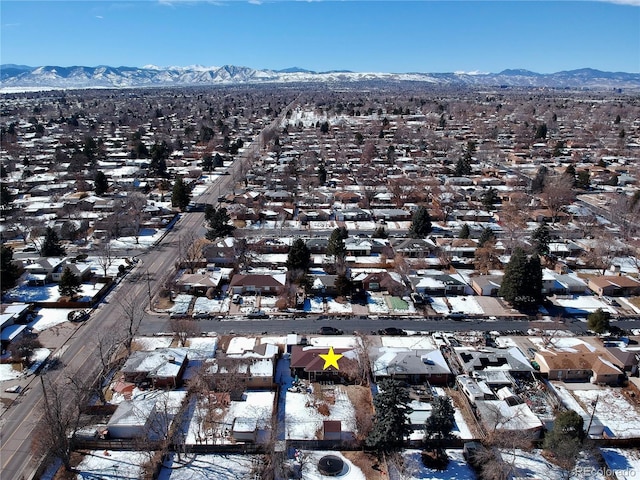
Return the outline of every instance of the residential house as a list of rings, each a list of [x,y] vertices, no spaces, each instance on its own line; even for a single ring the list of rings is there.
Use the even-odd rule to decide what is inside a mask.
[[[137,384],[146,383],[157,388],[161,388],[176,387],[182,385],[182,378],[188,362],[187,349],[181,348],[159,348],[152,351],[133,351],[121,369],[125,381]]]
[[[373,376],[376,381],[386,378],[391,378],[404,381],[410,384],[422,384],[427,382],[434,385],[446,385],[453,377],[450,369],[440,350],[436,349],[425,350],[421,349],[393,348],[382,347],[372,352],[373,362]]]
[[[503,279],[503,275],[479,275],[471,278],[471,286],[473,290],[477,295],[484,296],[497,296],[500,287]]]
[[[571,351],[551,349],[535,352],[534,359],[540,367],[540,373],[551,380],[599,383],[617,386],[624,375],[622,371],[611,362],[605,352],[594,351],[584,345],[575,345]]]
[[[226,237],[228,238],[220,239],[213,243],[204,245],[202,248],[202,255],[208,264],[219,265],[229,265],[234,264],[237,260],[236,240],[232,237]]]
[[[436,249],[435,243],[429,239],[420,239],[407,238],[403,239],[398,239],[393,242],[393,248],[394,252],[408,258],[425,258],[430,256]]]
[[[533,373],[534,369],[522,352],[517,347],[503,348],[484,347],[477,350],[464,347],[459,347],[454,349],[458,360],[464,372],[468,373],[486,370],[501,370],[514,373],[524,373],[528,372]]]
[[[302,379],[306,379],[312,382],[323,380],[339,382],[344,382],[353,381],[352,375],[354,370],[348,367],[349,362],[357,362],[360,360],[344,357],[340,358],[339,363],[341,368],[337,369],[333,366],[329,366],[325,369],[325,360],[319,355],[328,353],[329,348],[323,347],[293,345],[291,349],[290,366],[292,375]],[[334,353],[343,355],[348,352],[353,352],[353,349],[347,348],[334,348]]]
[[[434,272],[427,271],[425,272],[417,272],[420,274],[409,276],[413,290],[422,295],[431,296],[464,295],[467,289],[467,285],[456,277],[436,271]]]
[[[640,282],[625,276],[601,276],[597,277],[591,277],[588,282],[588,287],[596,294],[600,296],[631,296],[640,295]]]
[[[391,272],[381,271],[383,272],[363,273],[357,275],[353,278],[354,284],[356,289],[368,292],[375,292],[386,291],[393,295],[403,295],[407,290],[407,288],[399,274],[395,272]]]
[[[281,294],[284,289],[286,282],[286,274],[282,273],[276,274],[237,274],[232,277],[229,288],[234,293],[243,294],[249,292],[255,292],[260,294],[277,295]]]

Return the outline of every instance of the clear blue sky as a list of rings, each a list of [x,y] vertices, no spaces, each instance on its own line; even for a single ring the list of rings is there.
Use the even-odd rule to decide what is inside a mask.
[[[229,64],[257,68],[281,69],[294,66],[320,71],[335,69],[383,72],[442,72],[465,71],[498,72],[507,68],[523,68],[543,73],[587,67],[610,71],[640,72],[640,0],[598,1],[429,1],[210,1],[164,0],[69,1],[59,0],[37,1],[2,0],[0,4],[1,37],[0,62],[30,65],[142,66],[152,64],[160,66],[196,64],[210,66]]]

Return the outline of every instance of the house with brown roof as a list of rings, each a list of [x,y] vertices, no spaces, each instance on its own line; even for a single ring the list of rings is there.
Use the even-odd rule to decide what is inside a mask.
[[[249,292],[256,292],[262,294],[278,295],[282,293],[286,282],[286,274],[235,274],[231,280],[229,288],[234,293],[243,294]]]
[[[588,284],[589,289],[599,296],[627,296],[640,295],[640,282],[625,276],[617,276],[602,276],[590,278]]]
[[[349,358],[345,356],[339,359],[338,363],[341,369],[337,369],[333,366],[329,366],[325,369],[325,361],[320,355],[329,353],[329,347],[321,347],[294,345],[291,350],[290,365],[292,375],[313,382],[321,380],[327,380],[341,383],[349,380],[349,374],[352,372],[351,363],[360,361],[356,358]],[[333,348],[334,353],[343,355],[347,352],[353,352],[353,349],[345,348]]]
[[[572,381],[598,383],[613,385],[617,385],[624,375],[622,371],[611,362],[605,352],[593,351],[583,345],[576,345],[569,351],[552,349],[535,352],[534,359],[540,367],[540,372],[550,380]]]

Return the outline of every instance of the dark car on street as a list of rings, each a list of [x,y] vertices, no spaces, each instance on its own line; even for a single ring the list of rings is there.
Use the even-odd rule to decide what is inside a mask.
[[[399,328],[395,327],[388,327],[378,331],[379,335],[385,335],[402,336],[406,336],[407,332]]]
[[[343,331],[337,328],[329,326],[324,326],[319,329],[318,333],[321,335],[342,335]]]

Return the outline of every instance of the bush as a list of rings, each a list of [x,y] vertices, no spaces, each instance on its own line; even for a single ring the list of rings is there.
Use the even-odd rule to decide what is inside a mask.
[[[595,311],[589,314],[587,318],[587,325],[589,329],[598,334],[606,332],[610,329],[610,313],[599,308]]]

